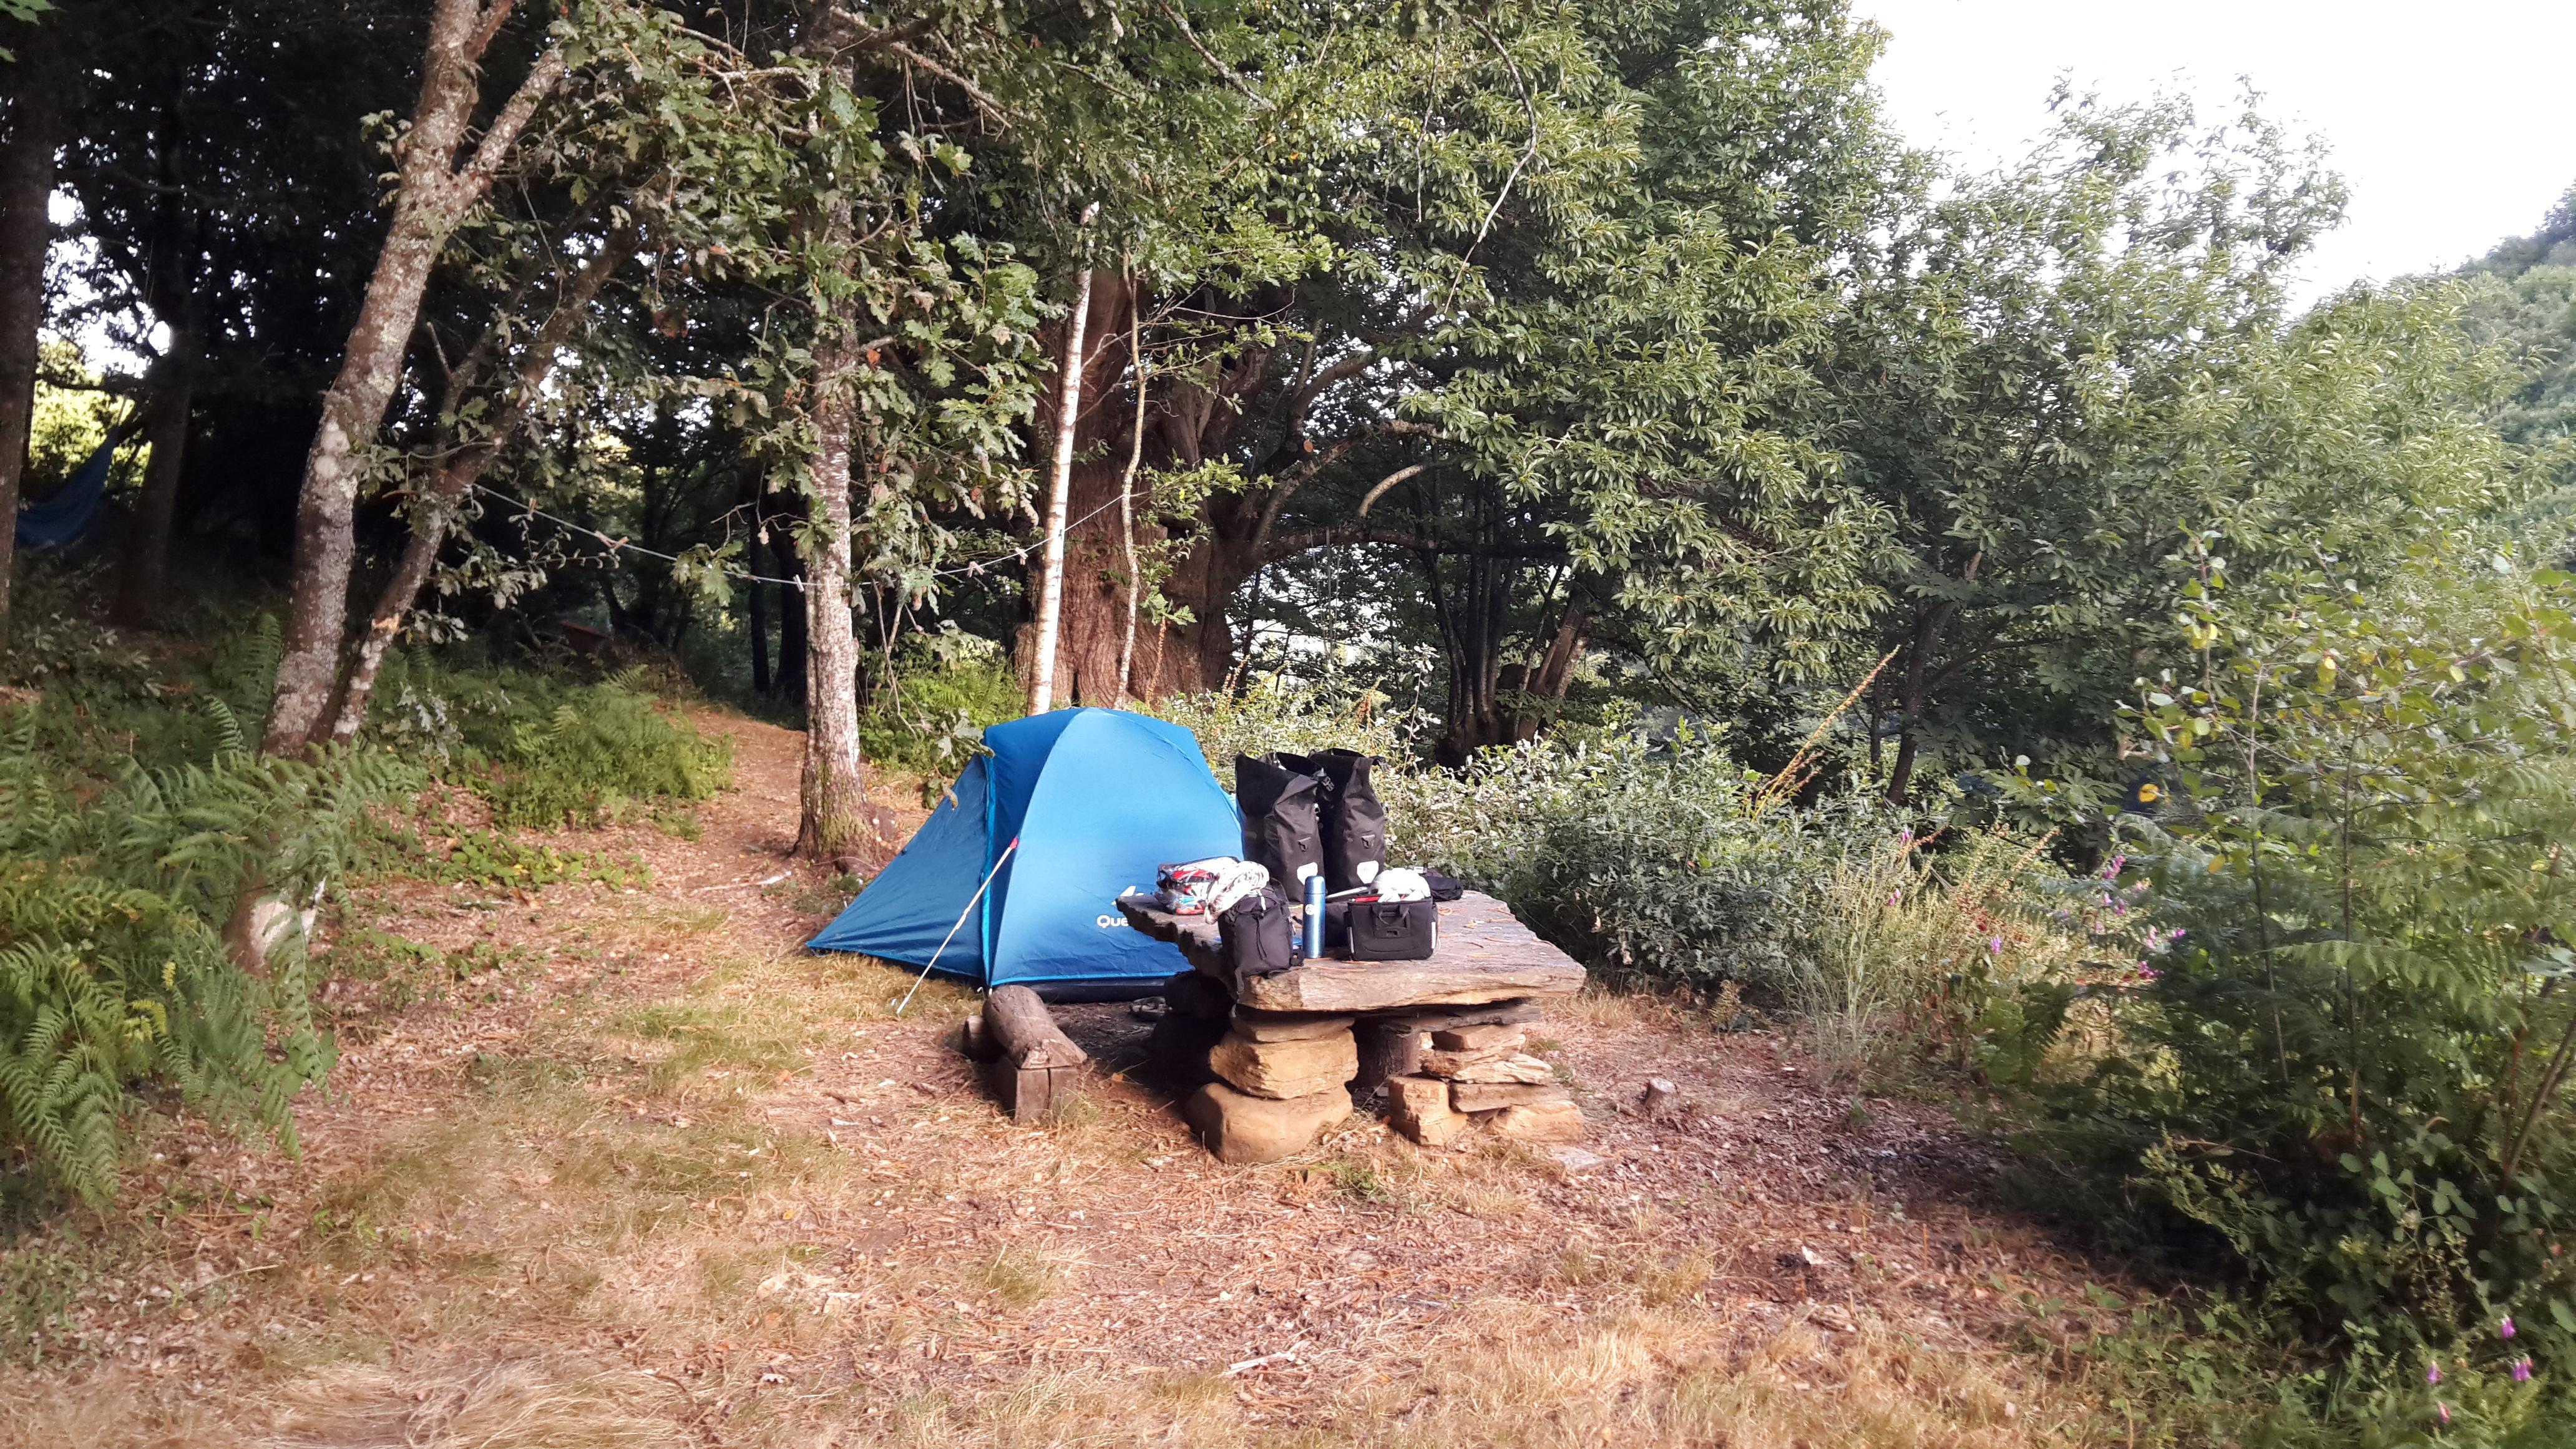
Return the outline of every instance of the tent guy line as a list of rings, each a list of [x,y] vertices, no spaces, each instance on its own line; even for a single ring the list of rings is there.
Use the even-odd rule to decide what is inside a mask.
[[[681,563],[681,557],[608,535],[603,531],[547,511],[528,502],[478,482],[470,485],[475,490],[527,516],[544,518],[576,534],[588,535],[607,549],[612,558],[633,552],[671,564]],[[717,571],[726,577],[752,583],[773,583],[805,591],[808,581],[799,578],[766,576],[723,567]],[[999,563],[999,557],[990,561],[981,560],[930,571],[932,579],[979,574],[989,563]],[[1068,535],[1119,502],[1113,498],[1063,526],[1062,533]],[[1024,563],[1029,554],[1042,546],[1045,539],[1013,550],[1009,557]]]
[[[895,1015],[900,1018],[917,992],[966,920],[983,898],[994,877],[1020,845],[1016,835],[998,856],[942,941],[896,1008]]]

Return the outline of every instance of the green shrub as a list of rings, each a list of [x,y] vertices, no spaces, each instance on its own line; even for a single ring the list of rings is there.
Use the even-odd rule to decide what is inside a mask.
[[[511,669],[447,669],[420,655],[389,659],[367,737],[441,768],[485,797],[502,827],[548,828],[618,822],[671,802],[705,799],[729,782],[730,742],[701,734],[643,689],[640,669],[588,684]]]
[[[1463,770],[1424,765],[1414,746],[1431,738],[1433,721],[1385,709],[1385,696],[1370,692],[1339,696],[1264,682],[1233,696],[1202,696],[1166,702],[1163,714],[1194,729],[1220,779],[1231,780],[1235,754],[1345,746],[1380,755],[1390,762],[1374,779],[1388,812],[1390,862],[1435,865],[1505,900],[1535,930],[1595,967],[1647,982],[1711,991],[1732,980],[1784,993],[1815,893],[1853,840],[1894,831],[1867,802],[1849,801],[1805,811],[1782,808],[1765,792],[1766,776],[1744,770],[1714,741],[1687,736],[1671,745],[1650,745],[1630,720],[1615,718],[1599,730],[1489,751]]]
[[[2383,1400],[2407,1384],[2419,1423],[2440,1395],[2418,1392],[2429,1360],[2455,1381],[2576,1408],[2576,1119],[2566,1091],[2576,1044],[2576,862],[2564,855],[2576,821],[2576,582],[2555,573],[2456,575],[2427,564],[2377,598],[2322,578],[2271,604],[2232,598],[2204,549],[2210,584],[2193,586],[2185,626],[2209,663],[2199,678],[2143,680],[2131,730],[2164,758],[2177,799],[2162,823],[2136,823],[2128,873],[2178,945],[2155,959],[2153,986],[2118,1000],[2109,1047],[2083,1076],[2042,1096],[2057,1124],[2046,1139],[2061,1159],[2080,1153],[2108,1176],[2102,1203],[2140,1199],[2222,1241],[2271,1298],[2347,1348],[2352,1379]],[[2532,1385],[2512,1386],[2508,1368],[2527,1355],[2538,1369]]]

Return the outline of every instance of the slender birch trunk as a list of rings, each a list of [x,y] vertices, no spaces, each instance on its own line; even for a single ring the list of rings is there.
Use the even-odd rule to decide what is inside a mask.
[[[1062,581],[1068,506],[1085,360],[1084,337],[1093,284],[1093,271],[1088,267],[1079,272],[1076,296],[1069,317],[1049,507],[1045,522],[1044,559],[1035,644],[1036,654],[1027,712],[1034,716],[1051,710],[1062,607]]]

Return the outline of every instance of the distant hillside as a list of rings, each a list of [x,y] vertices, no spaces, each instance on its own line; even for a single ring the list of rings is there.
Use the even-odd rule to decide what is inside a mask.
[[[2462,269],[2462,276],[2490,276],[2499,284],[2472,305],[2471,324],[2481,337],[2505,342],[2523,357],[2530,379],[2497,423],[2509,438],[2529,442],[2576,435],[2576,187],[2572,187],[2535,233],[2503,242],[2484,258]]]

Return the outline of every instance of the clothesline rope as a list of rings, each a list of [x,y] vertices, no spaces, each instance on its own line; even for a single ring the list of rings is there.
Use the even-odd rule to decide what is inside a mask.
[[[631,552],[674,564],[681,562],[681,557],[608,535],[603,531],[553,513],[478,482],[472,485],[473,489],[526,516],[541,517],[576,534],[587,535],[605,547],[612,558]],[[767,576],[724,567],[718,571],[727,577],[753,583],[773,583],[805,591],[809,581],[800,578]],[[931,571],[930,578],[958,577],[981,572],[989,563],[999,564],[999,557],[989,561],[978,561]],[[1066,535],[1117,504],[1118,499],[1111,499],[1063,527]],[[1030,553],[1045,546],[1045,538],[1013,550],[1007,557],[1024,563]]]

